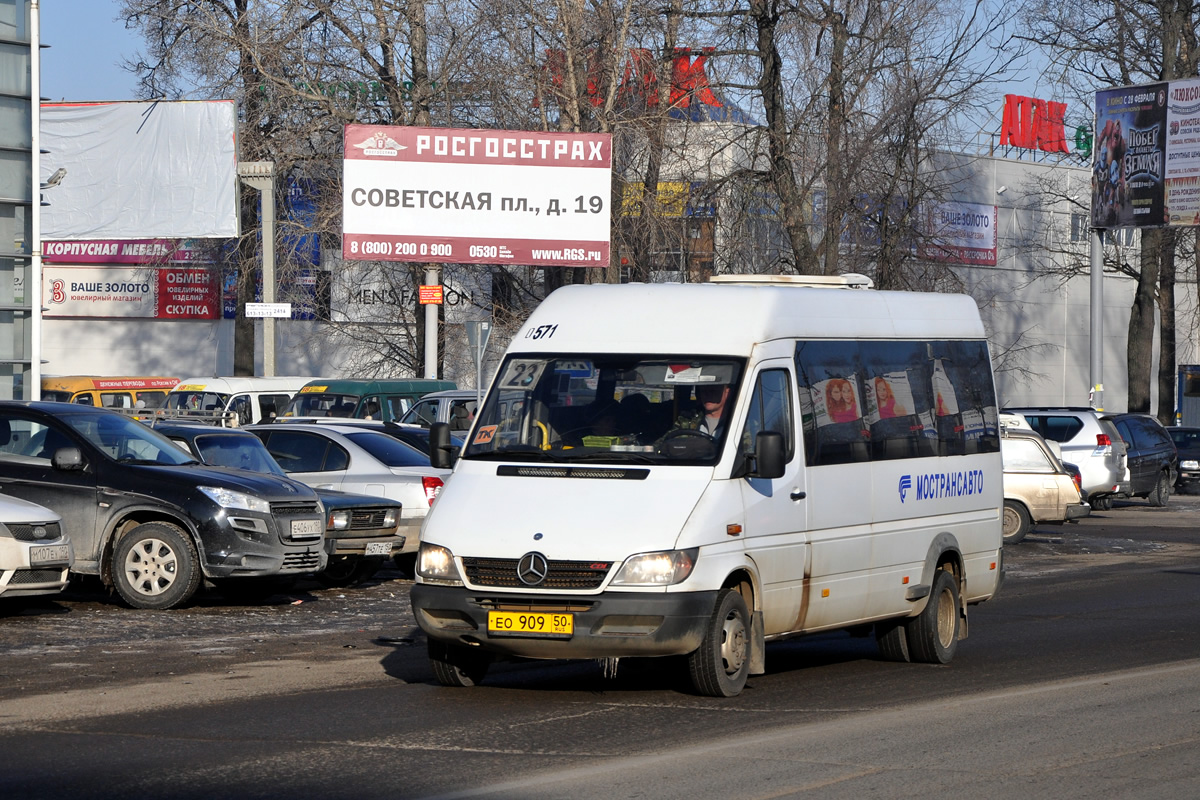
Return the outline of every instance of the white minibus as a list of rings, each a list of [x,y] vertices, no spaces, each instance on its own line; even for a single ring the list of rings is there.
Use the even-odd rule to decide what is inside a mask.
[[[479,682],[496,656],[559,659],[685,655],[691,684],[700,695],[733,696],[765,668],[766,642],[843,628],[874,633],[884,660],[948,663],[967,634],[967,607],[993,597],[1002,582],[1002,477],[998,417],[988,348],[976,304],[968,296],[876,291],[864,276],[722,276],[707,284],[571,285],[551,293],[513,338],[447,483],[423,525],[412,604],[438,682],[463,687]],[[433,464],[449,465],[454,457],[444,422],[431,428]]]
[[[182,380],[167,396],[165,407],[167,414],[161,416],[195,417],[217,423],[226,422],[235,426],[272,421],[283,414],[293,396],[304,386],[314,379],[310,376],[248,377],[195,377]]]

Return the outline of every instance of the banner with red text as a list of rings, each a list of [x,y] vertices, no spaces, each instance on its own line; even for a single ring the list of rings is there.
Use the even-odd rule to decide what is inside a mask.
[[[217,278],[210,269],[187,267],[102,267],[60,266],[47,264],[43,269],[44,317],[148,318],[153,319],[208,320],[221,318],[221,296]]]

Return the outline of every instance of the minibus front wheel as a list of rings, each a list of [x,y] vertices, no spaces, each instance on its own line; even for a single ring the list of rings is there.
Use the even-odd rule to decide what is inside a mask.
[[[716,604],[700,647],[688,656],[689,673],[695,690],[702,695],[721,697],[737,696],[745,686],[750,666],[751,618],[741,594],[727,587],[718,594]]]
[[[449,644],[431,637],[428,641],[428,654],[431,667],[438,682],[443,686],[456,687],[473,687],[480,683],[485,676],[492,661],[491,655],[480,648]]]

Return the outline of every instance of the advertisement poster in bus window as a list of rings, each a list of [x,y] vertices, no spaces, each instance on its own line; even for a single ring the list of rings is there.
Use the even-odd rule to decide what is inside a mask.
[[[946,373],[942,359],[935,359],[933,365],[932,384],[935,396],[935,412],[938,417],[957,415],[959,411],[958,403],[953,386]]]
[[[814,383],[812,400],[818,427],[836,423],[853,422],[862,417],[861,406],[855,381],[844,378],[836,377]]]
[[[867,382],[868,422],[872,423],[885,419],[906,416],[913,413],[915,406],[907,371],[896,371],[873,377]]]

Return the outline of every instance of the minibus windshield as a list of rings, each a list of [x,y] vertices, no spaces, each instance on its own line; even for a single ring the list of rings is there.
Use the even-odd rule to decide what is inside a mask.
[[[512,354],[503,362],[463,456],[472,459],[560,462],[591,462],[711,465],[717,462],[734,410],[744,362],[740,359],[691,355],[571,354],[549,356]]]
[[[228,394],[195,390],[171,391],[167,397],[166,408],[173,409],[199,411],[224,411],[229,399]]]

